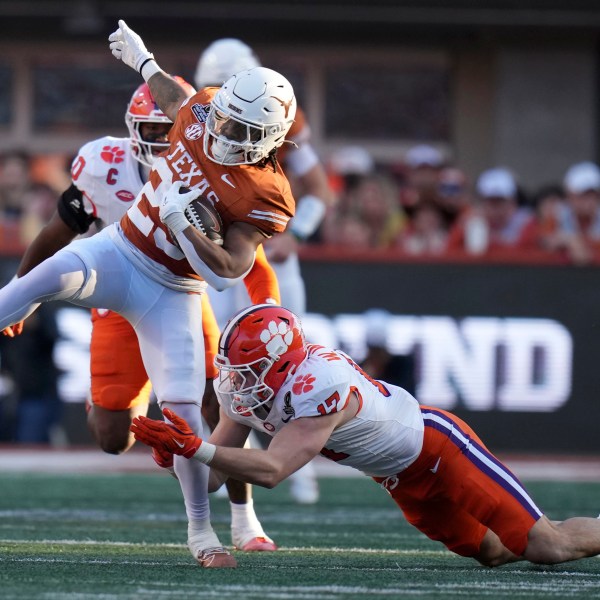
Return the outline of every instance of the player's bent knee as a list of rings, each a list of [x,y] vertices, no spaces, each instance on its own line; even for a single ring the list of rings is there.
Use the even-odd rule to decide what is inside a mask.
[[[120,454],[127,451],[133,444],[135,440],[129,429],[131,423],[132,415],[130,411],[120,411],[108,410],[96,405],[88,416],[88,424],[100,448],[105,452],[111,454]],[[139,413],[146,413],[142,409]]]
[[[105,453],[117,455],[126,452],[133,444],[134,440],[129,431],[129,426],[117,426],[104,423],[98,424],[97,422],[92,428],[94,435],[99,446]]]

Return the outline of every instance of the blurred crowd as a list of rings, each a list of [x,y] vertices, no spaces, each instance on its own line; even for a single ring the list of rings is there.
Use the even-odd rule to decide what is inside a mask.
[[[518,256],[535,260],[546,255],[560,257],[573,264],[584,265],[600,259],[600,166],[588,161],[576,163],[537,190],[524,190],[519,181],[519,174],[502,166],[492,166],[471,180],[459,166],[449,163],[437,148],[427,145],[416,145],[408,150],[402,162],[396,165],[379,166],[364,148],[357,146],[343,147],[325,160],[331,185],[337,196],[337,204],[329,209],[321,226],[310,242],[314,244],[325,244],[353,254],[380,250],[401,255],[435,257],[465,254],[486,257]],[[0,156],[0,253],[27,246],[54,212],[58,196],[69,184],[70,158],[65,156],[30,157],[20,152]]]
[[[494,166],[481,173],[472,181],[459,166],[447,163],[439,149],[426,145],[418,145],[409,149],[403,162],[396,167],[380,169],[365,149],[353,146],[344,148],[333,155],[329,162],[331,181],[338,195],[338,204],[327,213],[316,242],[353,249],[354,253],[370,249],[433,257],[456,256],[460,253],[485,257],[518,256],[535,260],[546,255],[560,257],[573,264],[587,264],[600,258],[600,167],[592,162],[578,162],[537,190],[527,191],[519,184],[519,174],[502,166]]]

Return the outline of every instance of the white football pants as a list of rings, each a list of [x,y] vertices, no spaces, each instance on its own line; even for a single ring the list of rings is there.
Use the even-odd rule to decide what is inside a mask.
[[[144,363],[159,403],[168,402],[174,411],[186,419],[196,434],[202,436],[200,408],[205,384],[205,362],[200,295],[176,291],[162,285],[144,274],[131,263],[124,252],[115,245],[108,228],[93,236],[73,242],[39,265],[22,278],[14,279],[0,290],[0,330],[23,319],[35,311],[41,302],[63,300],[83,307],[107,308],[120,314],[131,323],[137,334]],[[188,518],[197,520],[207,518],[209,513],[207,488],[208,468],[200,463],[176,456],[175,468],[183,490]]]

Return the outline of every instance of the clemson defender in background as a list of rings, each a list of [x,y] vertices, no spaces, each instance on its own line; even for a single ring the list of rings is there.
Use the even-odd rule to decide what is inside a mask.
[[[278,153],[278,157],[292,183],[294,194],[298,198],[295,216],[289,223],[285,232],[274,237],[265,244],[266,253],[275,271],[280,287],[283,305],[302,317],[306,311],[306,292],[300,269],[297,247],[316,231],[324,216],[326,209],[335,203],[336,197],[329,185],[327,174],[310,140],[311,134],[304,112],[298,106],[294,122],[285,138],[289,143],[284,144]],[[219,86],[236,72],[261,66],[260,61],[251,48],[239,39],[231,38],[222,38],[211,43],[200,55],[194,76],[196,87]],[[239,285],[219,293],[212,289],[209,291],[219,326],[223,328],[233,314],[252,303],[244,287]],[[298,503],[311,504],[318,500],[319,492],[314,466],[310,463],[290,476],[290,494]],[[264,435],[260,443],[268,442]]]
[[[155,156],[168,148],[168,135],[173,123],[157,106],[148,86],[145,82],[136,89],[127,107],[125,118],[130,137],[120,138],[106,136],[87,143],[79,151],[72,164],[72,184],[60,197],[56,212],[27,250],[17,270],[17,277],[22,277],[37,265],[72,241],[78,234],[86,234],[93,225],[99,230],[123,216],[147,181]],[[88,412],[88,425],[101,449],[109,454],[120,454],[129,450],[135,441],[129,429],[133,417],[147,414],[151,390],[151,385],[142,360],[137,336],[131,324],[116,312],[95,308],[91,310],[92,330],[90,349],[91,397],[86,405]],[[226,483],[231,503],[233,544],[242,551],[274,551],[277,547],[264,532],[254,512],[250,485],[232,480]],[[207,384],[202,404],[202,414],[211,431],[216,426],[219,416],[219,407],[211,381],[217,374],[214,362],[220,332],[207,295],[202,294],[202,323],[204,338]],[[277,279],[260,246],[253,268],[243,280],[253,303],[271,302],[277,305],[280,301]],[[158,465],[173,472],[173,456],[152,454]],[[181,78],[175,77],[189,97],[196,91]],[[19,334],[24,325],[20,323],[4,330],[5,335]]]

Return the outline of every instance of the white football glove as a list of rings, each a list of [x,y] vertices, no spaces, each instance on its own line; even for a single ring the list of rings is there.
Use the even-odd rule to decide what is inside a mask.
[[[182,181],[175,181],[165,195],[159,207],[159,217],[162,222],[169,227],[175,237],[190,225],[184,214],[185,208],[195,199],[200,196],[200,191],[196,189],[184,193],[180,193],[180,189],[184,186]]]
[[[147,64],[154,60],[154,56],[146,48],[140,36],[127,26],[124,20],[118,20],[119,28],[109,36],[109,47],[112,53],[117,59],[121,60],[127,65],[139,72],[143,77],[142,68]]]

